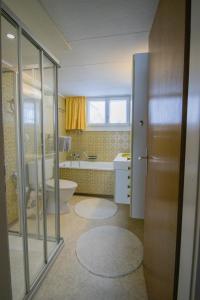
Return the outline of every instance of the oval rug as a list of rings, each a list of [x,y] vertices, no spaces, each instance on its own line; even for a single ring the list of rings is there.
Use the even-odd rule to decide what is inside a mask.
[[[77,215],[84,218],[89,219],[105,219],[111,217],[115,215],[118,209],[117,205],[113,202],[109,200],[101,198],[91,198],[93,197],[80,201],[80,202],[76,204],[74,209]]]
[[[94,274],[99,276],[113,278],[123,276],[128,274],[132,272],[138,268],[141,264],[143,259],[143,247],[141,242],[136,235],[126,229],[116,226],[100,226],[96,227],[81,235],[77,242],[76,249],[76,254],[79,261],[87,270]]]

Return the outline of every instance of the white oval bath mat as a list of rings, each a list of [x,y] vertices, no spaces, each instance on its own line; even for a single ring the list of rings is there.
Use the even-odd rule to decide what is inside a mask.
[[[101,226],[92,229],[82,235],[77,242],[76,251],[77,257],[80,263],[89,271],[94,274],[99,276],[113,278],[123,276],[128,274],[132,272],[138,268],[141,264],[143,259],[143,247],[141,241],[131,232],[123,228],[116,226]]]
[[[81,201],[75,205],[75,212],[80,216],[87,219],[105,219],[111,217],[115,215],[118,209],[117,205],[113,202],[112,201],[101,198],[92,198],[92,197]]]

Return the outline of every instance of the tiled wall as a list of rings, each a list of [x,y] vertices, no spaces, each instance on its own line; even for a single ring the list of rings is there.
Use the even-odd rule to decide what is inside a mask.
[[[63,136],[66,135],[65,124],[66,123],[65,120],[65,101],[64,97],[60,96],[58,98],[58,108],[59,116],[58,114],[59,128],[59,136]],[[66,153],[62,152],[61,153],[60,151],[59,156],[60,161],[62,161],[66,160]]]
[[[5,160],[6,168],[6,188],[7,206],[8,222],[9,224],[13,222],[18,219],[18,204],[16,188],[16,184],[13,180],[12,177],[14,171],[17,171],[17,151],[16,147],[17,143],[16,134],[16,115],[15,111],[10,113],[10,105],[8,101],[14,99],[15,81],[15,73],[9,71],[3,73],[2,78],[3,117],[4,133]],[[26,159],[35,157],[34,136],[34,127],[32,124],[28,124],[25,129],[25,135],[29,140],[25,147],[26,155]],[[59,111],[59,120],[61,131],[61,135],[65,134],[64,124],[65,118],[65,107],[63,99],[59,96],[59,105],[61,104],[62,110]],[[41,151],[41,145],[38,139],[38,153],[42,152]],[[66,156],[64,153],[63,160]],[[46,143],[47,146],[47,140]]]
[[[117,154],[121,152],[130,152],[130,132],[126,131],[85,131],[83,132],[73,132],[67,133],[72,136],[72,148],[71,152],[77,152],[81,154],[81,159],[86,160],[83,153],[85,152],[89,155],[97,155],[97,161],[113,161]],[[70,154],[71,153],[67,154],[67,158],[70,159]]]
[[[113,161],[117,154],[121,152],[131,152],[131,138],[130,131],[82,131],[84,132],[70,131],[66,132],[65,127],[65,114],[59,113],[60,121],[59,119],[60,134],[64,135],[68,135],[72,136],[72,148],[70,153],[65,154],[60,154],[60,161],[72,159],[71,154],[74,153],[80,153],[80,160],[86,160],[84,153],[85,152],[89,155],[97,155],[97,161]],[[61,178],[70,180],[74,181],[78,183],[78,187],[77,192],[82,193],[94,194],[109,195],[113,195],[114,191],[114,172],[108,171],[81,170],[69,169],[61,169],[60,174]],[[65,103],[64,99],[60,99],[59,105],[65,110]]]
[[[6,194],[7,204],[8,224],[16,220],[18,216],[18,202],[17,198],[16,185],[12,179],[12,175],[15,170],[16,172],[16,163],[17,159],[16,154],[16,132],[15,113],[11,112],[11,108],[8,101],[12,100],[14,98],[14,94],[15,76],[14,72],[4,72],[2,75],[2,83],[3,113],[4,135],[5,162],[6,168]]]
[[[60,169],[60,174],[61,178],[74,181],[78,183],[78,187],[76,191],[78,193],[90,194],[101,195],[113,196],[114,194],[114,172],[112,171],[87,170],[65,169]]]

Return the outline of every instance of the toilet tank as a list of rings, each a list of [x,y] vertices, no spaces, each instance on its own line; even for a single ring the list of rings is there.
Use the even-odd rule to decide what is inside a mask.
[[[42,186],[42,160],[40,159],[39,158],[36,164],[36,160],[32,160],[27,163],[28,171],[28,178],[29,184],[31,188],[36,188],[38,182],[39,187],[40,186]],[[53,177],[54,169],[54,159],[52,158],[46,158],[45,161],[45,177],[46,181],[52,178]]]

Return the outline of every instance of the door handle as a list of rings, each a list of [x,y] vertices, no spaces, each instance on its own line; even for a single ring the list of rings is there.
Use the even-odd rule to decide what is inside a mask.
[[[138,160],[141,160],[148,159],[148,156],[138,156]]]
[[[142,160],[146,160],[146,165],[145,163],[146,167],[146,177],[148,173],[148,159],[152,157],[149,157],[148,155],[148,151],[146,147],[146,155],[141,156],[143,155],[139,156],[138,155],[138,160],[141,161]]]

